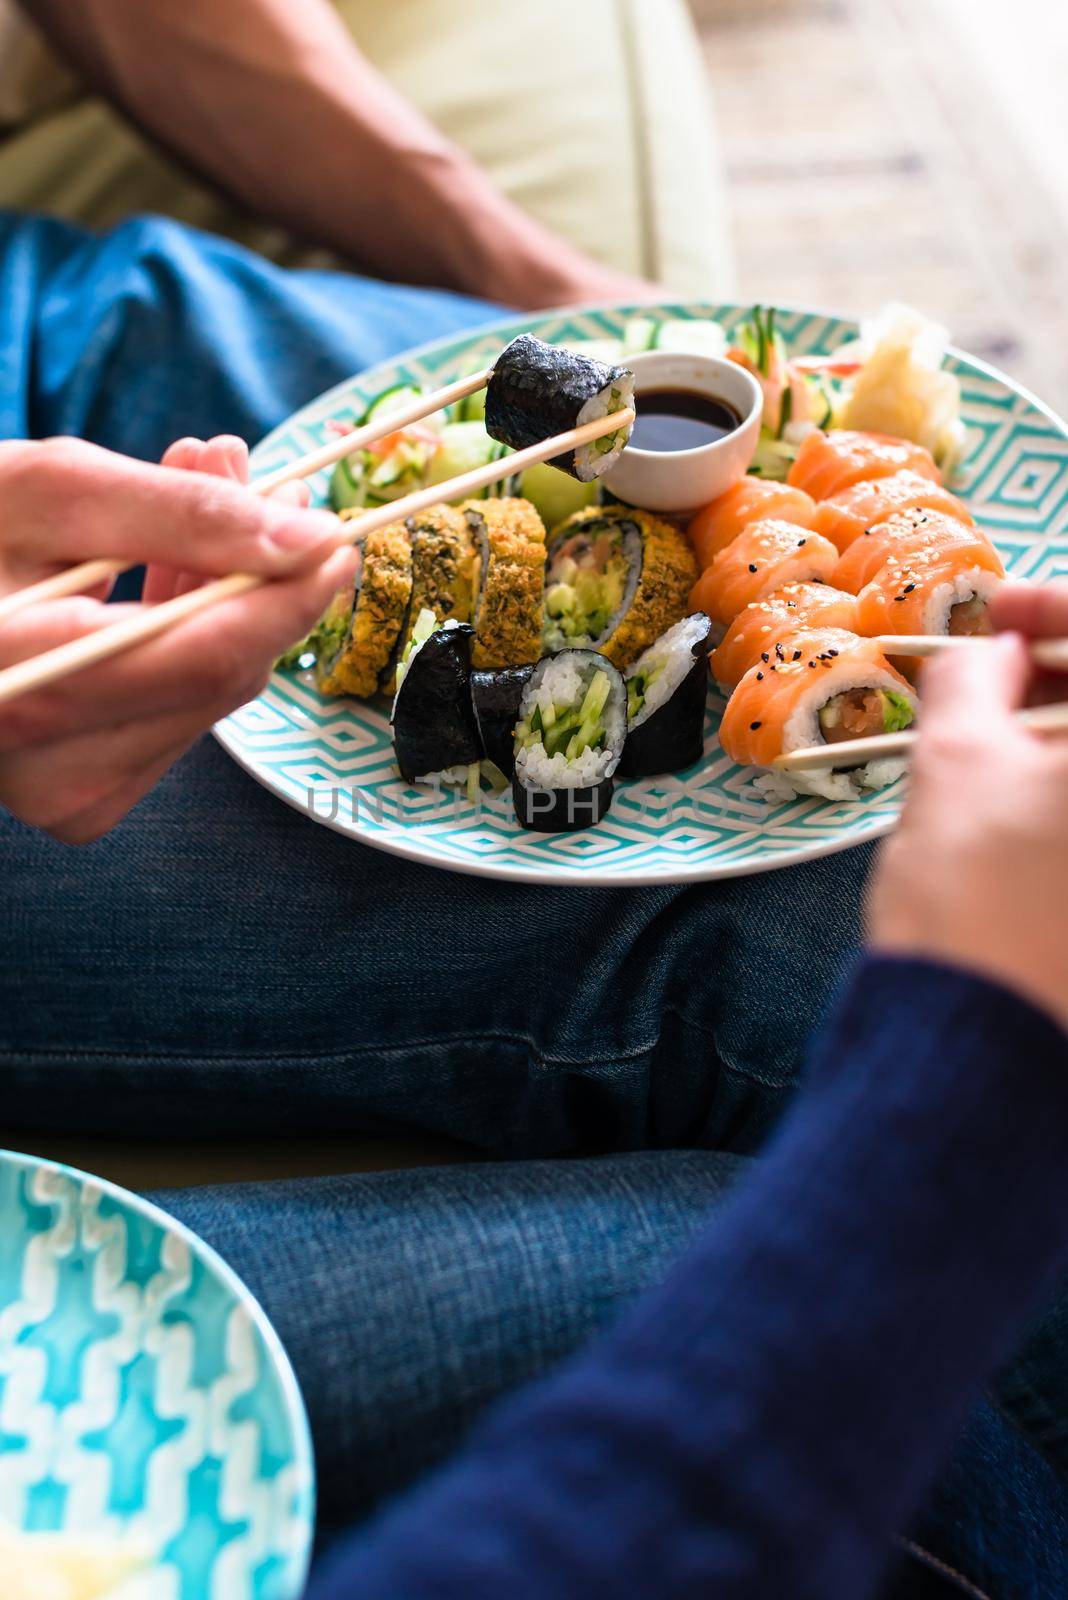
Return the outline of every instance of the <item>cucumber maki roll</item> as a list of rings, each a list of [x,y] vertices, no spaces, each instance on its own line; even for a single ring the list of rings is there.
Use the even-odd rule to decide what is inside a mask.
[[[494,498],[467,502],[461,508],[475,552],[474,585],[471,619],[477,633],[472,652],[472,664],[479,669],[536,663],[541,654],[545,562],[546,556],[544,525],[534,508],[526,500]]]
[[[627,666],[687,613],[690,590],[698,576],[696,558],[685,534],[673,525],[649,513],[618,505],[578,512],[557,529],[549,544],[546,580],[544,645],[550,651],[571,647],[598,649],[619,668]]]
[[[626,739],[626,691],[620,671],[593,650],[568,650],[542,660],[534,670],[521,698],[519,722],[515,731],[515,769],[513,779],[513,799],[517,818],[524,827],[541,832],[575,831],[597,824],[607,812],[612,801],[614,778]]]
[[[625,674],[628,700],[628,735],[619,769],[621,777],[638,778],[679,771],[695,764],[703,756],[704,742],[703,732],[709,675],[708,657],[712,621],[703,613],[696,613],[674,625],[638,658]]]
[[[469,624],[450,622],[440,626],[432,611],[424,610],[417,619],[407,647],[397,669],[398,686],[391,715],[395,754],[402,778],[409,783],[433,773],[451,773],[452,769],[474,765],[480,761],[481,750],[470,699],[469,685],[472,630]]]
[[[541,442],[559,433],[632,406],[634,379],[630,371],[564,348],[553,347],[526,333],[507,346],[496,362],[487,387],[485,424],[490,436],[517,450]],[[552,464],[584,483],[594,481],[608,471],[627,443],[631,430],[629,426],[552,460]]]
[[[471,702],[484,756],[508,778],[513,776],[515,768],[515,731],[520,718],[520,708],[525,689],[534,670],[533,663],[494,670],[473,670],[470,679]]]

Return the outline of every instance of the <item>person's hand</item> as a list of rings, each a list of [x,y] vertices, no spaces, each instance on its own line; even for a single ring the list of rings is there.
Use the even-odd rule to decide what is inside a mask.
[[[150,567],[149,601],[158,601],[204,580],[240,569],[273,579],[261,589],[214,606],[145,644],[0,708],[0,807],[70,843],[90,841],[114,826],[200,734],[222,716],[259,694],[278,654],[309,630],[334,595],[354,580],[359,560],[334,516],[276,500],[266,501],[214,474],[222,470],[238,480],[247,472],[247,457],[237,440],[183,441],[170,458],[208,471],[142,464],[73,439],[0,444],[0,596],[90,558],[107,555]],[[140,607],[104,604],[101,592],[37,605],[0,622],[0,669],[117,621]]]
[[[1028,700],[1068,699],[1068,675],[1035,675],[1024,637],[1068,637],[1068,583],[1040,588],[1007,584],[993,603],[993,621],[1001,636],[935,659],[925,669],[919,742],[913,755],[909,792],[900,828],[886,846],[874,880],[869,909],[870,942],[876,949],[946,961],[998,980],[1040,1004],[1068,1027],[1068,736],[1038,736],[1021,727],[1011,714]]]

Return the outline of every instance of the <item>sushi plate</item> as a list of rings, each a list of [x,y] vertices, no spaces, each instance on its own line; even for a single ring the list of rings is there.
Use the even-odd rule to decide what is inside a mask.
[[[306,1583],[314,1526],[314,1471],[309,1425],[292,1368],[263,1310],[227,1265],[203,1242],[159,1208],[114,1185],[52,1161],[0,1150],[0,1528],[117,1542],[144,1560],[116,1592],[116,1600],[195,1600],[224,1595],[239,1600],[297,1600]]]
[[[516,823],[509,795],[482,794],[477,804],[443,787],[404,785],[394,764],[387,708],[379,704],[321,698],[307,675],[275,673],[262,695],[217,726],[217,737],[234,759],[267,788],[308,817],[364,844],[433,866],[496,878],[550,884],[637,886],[748,874],[789,865],[853,846],[889,831],[899,815],[904,783],[844,803],[807,798],[770,805],[752,789],[753,773],[732,764],[719,747],[716,733],[724,701],[710,692],[704,758],[693,769],[670,777],[619,783],[610,813],[598,826],[577,833],[549,835],[526,832]],[[946,364],[959,377],[969,446],[952,485],[996,541],[1012,574],[1040,581],[1068,573],[1068,425],[1004,374],[956,350]],[[325,441],[328,418],[362,411],[375,396],[398,384],[436,387],[490,362],[504,344],[526,330],[553,343],[619,338],[633,314],[720,322],[728,332],[748,315],[748,305],[666,303],[659,307],[611,307],[516,319],[428,345],[354,377],[306,406],[266,438],[253,453],[253,471],[266,472]],[[857,333],[856,323],[824,313],[779,307],[776,322],[792,354],[826,353]],[[326,502],[326,473],[311,482],[316,501]]]

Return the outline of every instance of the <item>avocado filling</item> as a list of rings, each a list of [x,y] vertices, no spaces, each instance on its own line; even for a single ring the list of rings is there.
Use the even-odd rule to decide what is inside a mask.
[[[594,644],[603,638],[623,603],[628,577],[628,565],[622,550],[622,541],[619,532],[606,531],[592,538],[582,533],[567,541],[555,555],[550,569],[545,598],[546,621],[545,640],[550,649],[557,650],[568,646]]]
[[[988,612],[986,601],[974,594],[970,599],[956,604],[950,608],[947,631],[950,636],[990,636],[993,631]]]
[[[603,749],[607,738],[604,717],[611,687],[607,673],[598,670],[593,676],[579,705],[555,704],[549,694],[540,695],[528,717],[519,723],[516,732],[518,749],[525,750],[540,744],[549,758],[561,753],[572,762],[586,751]]]
[[[898,732],[908,727],[914,719],[912,707],[905,696],[893,690],[858,688],[843,692],[831,698],[819,711],[818,718],[824,742],[832,744],[884,733]]]

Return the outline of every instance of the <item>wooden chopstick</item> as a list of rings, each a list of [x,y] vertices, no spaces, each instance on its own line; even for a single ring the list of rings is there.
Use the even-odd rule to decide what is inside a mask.
[[[963,636],[908,635],[874,636],[873,642],[887,655],[925,657],[976,644],[976,638]],[[1035,664],[1051,670],[1068,671],[1068,639],[1033,640],[1029,648]]]
[[[275,470],[256,478],[249,486],[254,495],[267,496],[289,482],[307,478],[351,453],[389,434],[412,424],[485,387],[493,369],[485,369],[414,400],[362,426],[357,427]],[[0,622],[29,606],[84,592],[110,580],[129,567],[130,562],[103,558],[84,563],[26,588],[0,598]]]
[[[30,691],[42,688],[164,633],[173,625],[224,600],[246,593],[271,580],[250,574],[235,573],[144,611],[140,614],[0,671],[0,706]],[[628,408],[598,419],[375,509],[339,525],[338,548],[347,543],[359,543],[374,530],[446,500],[465,498],[526,468],[582,447],[633,423],[636,412]],[[292,476],[303,476],[301,469],[311,456],[282,470]],[[313,453],[320,466],[327,464],[321,451]],[[353,447],[349,444],[330,459],[336,459]],[[276,488],[279,474],[270,475]],[[334,442],[323,449],[334,451]]]
[[[804,748],[781,756],[772,764],[776,770],[791,771],[812,770],[827,766],[857,765],[905,754],[912,748],[918,736],[915,730],[909,729],[896,733],[879,735],[853,740]],[[1068,731],[1068,701],[1026,709],[1015,714],[1020,722],[1034,732],[1053,733]]]

